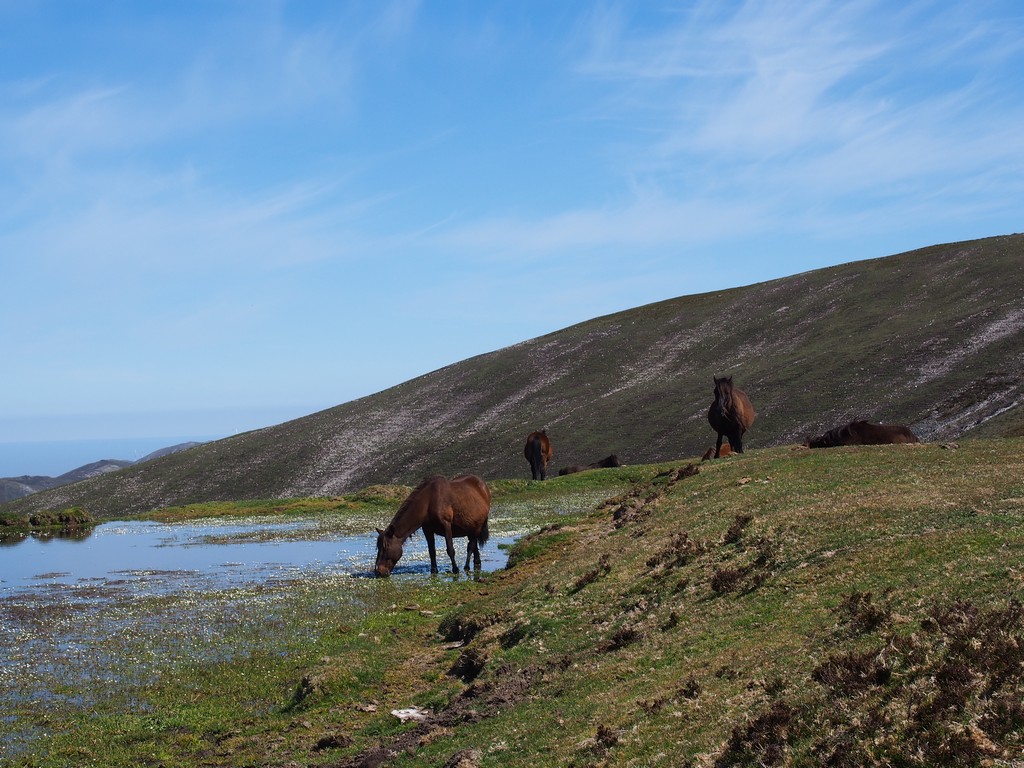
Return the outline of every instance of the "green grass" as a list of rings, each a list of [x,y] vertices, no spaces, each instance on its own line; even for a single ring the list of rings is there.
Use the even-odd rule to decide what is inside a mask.
[[[76,506],[62,510],[44,510],[26,513],[0,512],[0,540],[4,537],[22,537],[28,534],[53,535],[72,535],[90,530],[99,522],[86,511]]]
[[[137,695],[146,705],[135,711],[65,709],[25,714],[31,726],[51,732],[45,753],[14,756],[14,766],[99,765],[343,765],[378,748],[392,750],[387,766],[443,765],[461,749],[479,750],[481,766],[825,765],[1009,765],[1024,747],[1024,614],[1018,601],[1024,592],[1024,439],[963,441],[952,451],[936,445],[810,451],[779,447],[700,465],[698,474],[680,472],[685,463],[608,470],[539,483],[495,483],[496,504],[540,508],[536,531],[513,548],[514,568],[475,580],[373,581],[298,589],[271,613],[287,635],[305,619],[315,625],[275,648],[261,644],[261,609],[255,607],[238,629],[253,650],[223,660],[181,662]],[[427,724],[401,724],[389,710],[415,705],[432,710]],[[336,591],[365,586],[370,612],[347,608]],[[553,518],[559,506],[577,511]]]
[[[333,515],[341,514],[351,516],[367,513],[376,514],[389,510],[393,512],[398,502],[405,498],[412,489],[407,486],[390,485],[386,486],[371,486],[353,494],[324,498],[266,499],[231,501],[211,501],[177,506],[163,507],[149,512],[131,516],[135,519],[144,519],[162,522],[174,522],[215,517],[223,518],[273,515],[290,516]]]

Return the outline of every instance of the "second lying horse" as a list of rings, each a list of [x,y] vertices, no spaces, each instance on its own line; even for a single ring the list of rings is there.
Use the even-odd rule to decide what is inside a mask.
[[[804,444],[811,448],[822,448],[852,445],[869,445],[915,443],[919,442],[918,438],[908,427],[898,424],[874,424],[861,420],[837,427],[815,438],[808,438]]]
[[[404,541],[418,529],[422,528],[427,541],[432,573],[438,573],[434,538],[436,534],[444,535],[447,553],[451,561],[452,573],[459,573],[454,547],[453,538],[466,537],[468,541],[465,570],[469,571],[470,559],[472,555],[475,570],[481,567],[479,548],[489,539],[488,520],[490,505],[490,491],[485,482],[475,475],[465,475],[449,480],[441,476],[428,477],[406,498],[385,530],[378,529],[376,571],[377,576],[388,576],[402,555]]]
[[[569,465],[559,470],[559,476],[563,476],[571,474],[594,469],[619,467],[623,466],[617,455],[612,454],[605,458],[587,465]]]

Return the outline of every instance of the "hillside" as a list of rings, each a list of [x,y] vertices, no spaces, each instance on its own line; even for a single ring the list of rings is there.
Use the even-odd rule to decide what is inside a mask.
[[[645,766],[724,768],[731,766],[1019,766],[1024,747],[1024,617],[1021,563],[1024,558],[1024,438],[938,444],[825,449],[780,447],[704,464],[681,462],[594,471],[538,483],[505,480],[492,484],[498,507],[559,507],[602,490],[620,495],[562,516],[517,543],[506,569],[480,578],[326,579],[322,573],[278,603],[248,590],[231,593],[228,610],[217,595],[189,595],[186,610],[197,612],[205,600],[230,613],[249,598],[260,607],[237,631],[244,649],[270,632],[278,644],[164,665],[156,676],[131,666],[161,660],[159,632],[126,648],[125,691],[92,706],[55,706],[29,695],[16,715],[46,731],[45,749],[12,764],[26,768],[86,765],[320,766],[326,768]],[[426,709],[422,722],[399,722],[392,710]]]
[[[0,478],[0,502],[12,501],[44,490],[79,482],[127,467],[184,450],[202,444],[197,442],[187,442],[157,450],[136,461],[128,460],[104,459],[86,464],[56,477],[46,476],[24,476]]]
[[[670,300],[603,317],[439,370],[374,395],[277,426],[219,441],[86,482],[41,493],[13,503],[19,509],[81,505],[101,518],[201,500],[331,495],[382,482],[413,483],[428,473],[474,472],[489,478],[527,475],[521,446],[529,430],[546,426],[555,448],[554,467],[592,461],[613,452],[632,465],[701,454],[714,439],[705,419],[714,375],[731,374],[752,398],[760,416],[746,440],[750,449],[791,443],[855,417],[907,423],[926,440],[1024,434],[1024,235],[1014,235],[931,247],[881,259],[861,261],[750,286]]]
[[[10,478],[0,478],[0,501],[11,501],[41,491],[85,480],[122,469],[131,465],[135,462],[123,460],[100,460],[82,466],[56,477],[46,476],[21,476]]]
[[[960,446],[869,447],[816,451],[782,448],[698,466],[665,466],[574,524],[548,527],[519,544],[511,568],[438,620],[427,617],[421,637],[405,630],[394,643],[392,669],[415,670],[414,683],[389,675],[381,687],[359,689],[358,638],[306,674],[321,674],[322,688],[303,701],[302,715],[377,694],[385,704],[439,700],[438,712],[414,728],[380,724],[380,718],[357,714],[347,721],[359,757],[330,764],[355,767],[382,755],[388,767],[442,765],[457,754],[476,755],[470,766],[709,766],[1018,765],[1024,746],[1024,615],[1019,564],[1024,553],[1024,461],[1017,441],[966,441]],[[384,637],[388,622],[404,622],[396,610],[374,627]]]
[[[51,484],[52,478],[47,476],[22,476],[13,478],[0,478],[0,503],[16,500],[52,486]]]

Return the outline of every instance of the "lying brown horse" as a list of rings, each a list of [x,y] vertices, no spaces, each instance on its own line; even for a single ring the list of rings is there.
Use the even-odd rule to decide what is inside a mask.
[[[719,450],[719,458],[732,455],[731,443],[723,442]],[[716,448],[713,446],[707,449],[702,458],[702,461],[707,461],[715,457]]]
[[[822,448],[852,445],[869,445],[915,443],[919,442],[918,438],[907,426],[896,424],[873,424],[862,420],[858,420],[832,429],[816,438],[808,438],[804,444],[811,448]]]
[[[756,412],[750,400],[742,390],[733,386],[732,376],[721,378],[714,377],[714,399],[708,411],[708,420],[710,425],[717,433],[717,442],[715,448],[714,458],[720,458],[723,438],[727,437],[734,453],[743,453],[742,436],[755,420]]]
[[[533,480],[546,480],[546,467],[552,456],[553,452],[550,441],[546,434],[546,430],[531,432],[528,436],[524,450],[525,457],[530,464]]]
[[[563,476],[575,473],[594,469],[619,467],[623,466],[617,455],[613,454],[605,458],[587,465],[572,465],[564,467],[559,471],[559,476]]]
[[[376,571],[377,576],[388,576],[402,555],[403,542],[418,529],[422,528],[426,538],[431,562],[431,573],[438,573],[434,537],[436,533],[445,536],[446,550],[452,565],[452,573],[459,573],[454,546],[453,538],[464,537],[468,539],[465,570],[469,572],[469,563],[472,555],[475,569],[479,570],[481,566],[479,547],[485,544],[489,537],[488,520],[490,505],[490,491],[485,482],[477,476],[467,475],[449,480],[441,476],[428,477],[406,498],[385,530],[378,529]]]

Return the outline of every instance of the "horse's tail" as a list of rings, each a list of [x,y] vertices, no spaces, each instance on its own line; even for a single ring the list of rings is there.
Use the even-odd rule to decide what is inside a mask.
[[[477,544],[479,548],[485,545],[489,538],[489,527],[488,522],[486,519],[477,537]]]

